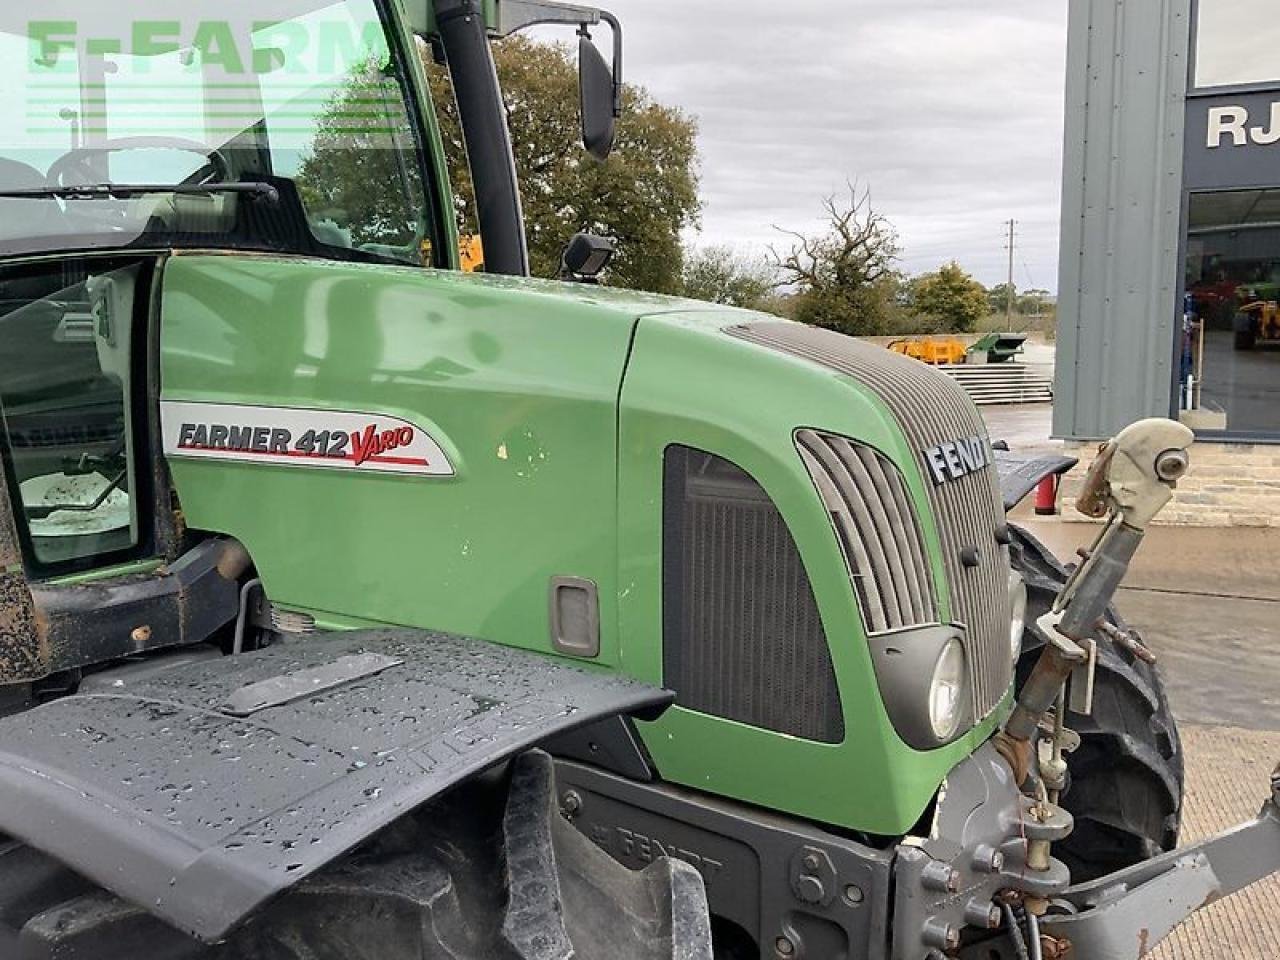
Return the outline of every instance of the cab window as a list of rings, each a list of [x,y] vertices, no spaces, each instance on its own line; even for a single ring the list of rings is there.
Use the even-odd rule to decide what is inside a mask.
[[[144,281],[142,264],[66,262],[51,266],[0,269],[0,416],[15,510],[30,567],[37,575],[67,572],[128,557],[141,542],[136,455],[139,441],[130,408],[140,387],[135,381],[131,353],[136,297]]]
[[[261,0],[243,9],[211,0],[182,0],[164,20],[135,20],[96,0],[67,0],[57,18],[20,11],[0,12],[0,83],[15,94],[0,104],[0,191],[22,191],[22,197],[0,197],[0,252],[138,246],[256,249],[356,260],[429,265],[444,237],[429,171],[430,151],[414,94],[415,49],[395,44],[379,0]],[[69,195],[67,188],[92,187],[98,190]]]

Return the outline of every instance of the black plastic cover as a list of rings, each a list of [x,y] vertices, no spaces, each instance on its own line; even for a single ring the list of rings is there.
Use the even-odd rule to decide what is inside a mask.
[[[1079,459],[1059,455],[1027,456],[996,449],[994,462],[998,473],[1000,490],[1004,508],[1007,512],[1019,504],[1045,477],[1065,474],[1077,465]]]
[[[297,883],[401,816],[460,782],[548,737],[616,713],[652,713],[670,702],[668,693],[632,681],[579,669],[534,654],[424,631],[384,630],[325,635],[237,657],[189,664],[105,691],[72,696],[0,721],[0,830],[55,857],[101,885],[204,941],[217,941],[261,904]],[[350,680],[237,717],[230,714],[237,692],[263,681],[316,676],[312,672],[352,657],[391,658],[378,672],[352,670]]]

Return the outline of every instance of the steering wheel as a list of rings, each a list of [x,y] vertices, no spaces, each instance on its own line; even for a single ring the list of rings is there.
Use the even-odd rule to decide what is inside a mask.
[[[63,155],[50,166],[47,176],[49,183],[57,188],[90,185],[100,178],[89,165],[91,160],[116,152],[149,149],[168,149],[197,154],[209,161],[183,181],[184,185],[212,182],[227,182],[233,177],[231,164],[225,154],[198,141],[175,137],[155,136],[108,139],[95,145],[76,148]]]

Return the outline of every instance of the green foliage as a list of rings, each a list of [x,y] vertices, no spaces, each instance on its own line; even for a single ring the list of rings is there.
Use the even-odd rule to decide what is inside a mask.
[[[604,164],[591,158],[581,147],[576,58],[565,48],[516,36],[494,44],[494,54],[505,97],[528,234],[532,271],[537,276],[556,277],[562,250],[574,232],[587,231],[615,240],[619,250],[605,276],[609,284],[666,293],[681,291],[683,253],[679,232],[697,221],[701,205],[698,197],[696,123],[678,109],[659,104],[642,88],[628,84],[624,93],[624,116],[619,120],[615,152]],[[432,94],[440,122],[459,215],[459,229],[465,234],[476,232],[474,191],[456,106],[446,70],[428,62]]]
[[[1035,288],[1019,292],[1015,286],[1012,290],[1013,296],[1013,313],[1025,317],[1049,316],[1054,313],[1053,305],[1048,302],[1049,290]],[[1010,284],[1002,283],[989,289],[988,294],[990,312],[1005,318],[1010,292]]]
[[[1016,287],[1012,287],[1007,283],[1000,283],[990,288],[988,292],[989,309],[991,313],[1006,314],[1010,297],[1012,296],[1016,307],[1017,299],[1017,292]]]
[[[854,336],[887,336],[912,331],[916,325],[910,315],[899,302],[901,276],[893,272],[855,288],[832,288],[820,293],[812,292],[796,296],[793,301],[791,317],[798,321],[839,331]]]
[[[1016,312],[1028,316],[1039,316],[1051,311],[1051,306],[1046,302],[1050,291],[1042,289],[1029,289],[1020,295],[1015,304]]]
[[[935,321],[940,332],[958,333],[971,332],[989,312],[988,291],[953,260],[935,273],[923,275],[914,282],[912,300],[915,311],[923,317]]]
[[[309,214],[315,220],[331,219],[337,227],[350,230],[353,245],[376,244],[407,247],[424,233],[420,221],[425,195],[400,91],[395,80],[383,75],[380,64],[373,60],[355,70],[318,118],[310,152],[300,165],[295,182]]]
[[[868,194],[850,183],[847,203],[829,195],[823,203],[827,229],[814,238],[792,231],[784,231],[796,241],[788,253],[772,252],[785,281],[796,290],[791,305],[793,317],[802,322],[855,335],[877,335],[895,332],[901,323],[900,291],[901,277],[894,268],[899,253],[895,231],[886,219],[872,208]]]
[[[682,295],[692,299],[749,309],[760,309],[772,306],[773,295],[778,285],[777,273],[771,264],[762,259],[739,253],[729,246],[710,246],[686,251],[683,268]]]

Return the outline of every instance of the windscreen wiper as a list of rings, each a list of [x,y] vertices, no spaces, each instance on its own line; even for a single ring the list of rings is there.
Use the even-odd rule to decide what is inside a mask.
[[[184,195],[208,195],[214,193],[226,193],[245,194],[261,197],[273,204],[279,202],[279,190],[268,182],[248,182],[193,184],[118,184],[106,183],[85,185],[8,190],[0,190],[0,199],[131,199],[146,195],[165,193]]]

